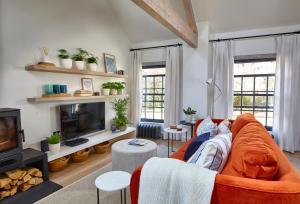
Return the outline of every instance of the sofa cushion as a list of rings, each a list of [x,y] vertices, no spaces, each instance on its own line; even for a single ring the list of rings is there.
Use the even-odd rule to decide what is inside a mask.
[[[242,128],[239,132],[234,141],[232,147],[230,162],[232,166],[232,170],[234,170],[238,176],[242,177],[258,179],[269,180],[273,180],[278,170],[279,166],[276,154],[271,145],[269,145],[270,141],[270,136],[263,126],[258,123],[250,123]]]
[[[189,145],[186,151],[185,150],[184,160],[187,161],[198,149],[202,143],[208,140],[209,140],[210,136],[210,133],[208,132],[206,133],[205,133],[201,135],[194,138],[193,139],[191,143]]]
[[[231,131],[234,139],[235,137],[243,127],[249,123],[259,123],[251,113],[246,113],[244,114],[243,114],[237,117],[235,121],[233,123],[231,127]]]
[[[227,133],[229,134],[222,134],[218,135],[211,139],[204,142],[194,154],[188,161],[188,163],[194,163],[202,167],[221,172],[227,160],[230,151],[232,138],[231,133]]]
[[[230,127],[230,121],[227,119],[223,120],[218,126],[218,134],[226,134],[231,132]]]

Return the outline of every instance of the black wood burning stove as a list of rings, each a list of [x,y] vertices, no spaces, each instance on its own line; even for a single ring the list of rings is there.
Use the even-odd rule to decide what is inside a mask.
[[[23,151],[22,143],[22,139],[24,142],[24,132],[21,127],[20,110],[18,109],[0,108],[0,173],[10,169],[16,168],[20,166],[22,161],[22,149]]]

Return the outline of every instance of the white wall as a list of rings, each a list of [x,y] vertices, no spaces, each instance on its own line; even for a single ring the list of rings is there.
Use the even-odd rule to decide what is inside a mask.
[[[236,48],[235,49],[235,55],[245,55],[266,54],[274,53],[276,52],[275,47],[276,47],[275,42],[275,37],[267,37],[263,38],[247,39],[240,40],[236,40],[235,43]],[[269,34],[282,33],[288,32],[299,31],[300,27],[300,25],[292,25],[294,26],[275,27],[260,29],[250,30],[246,30],[234,32],[220,33],[212,34],[208,37],[211,39],[217,39],[230,38],[248,36],[265,35]]]
[[[102,56],[104,52],[116,55],[117,67],[127,70],[129,63],[129,41],[126,35],[118,24],[110,6],[109,0],[50,0],[0,0],[0,7],[0,107],[13,107],[21,109],[22,120],[22,124],[26,134],[27,144],[34,143],[49,135],[51,132],[59,129],[59,124],[57,116],[57,109],[58,103],[54,103],[32,104],[27,102],[25,98],[42,95],[42,84],[67,84],[70,92],[81,88],[81,76],[63,74],[31,72],[25,71],[25,65],[37,62],[39,55],[39,48],[45,46],[50,48],[50,55],[56,62],[56,50],[60,48],[65,48],[74,51],[73,49],[80,47],[94,53],[100,58],[99,69],[104,71],[103,61]],[[98,77],[93,77],[94,81],[94,90],[99,91],[100,84],[106,81],[117,81],[117,79],[110,79]],[[109,123],[113,116],[109,101],[107,102],[106,119],[106,128],[110,127]]]
[[[209,22],[202,22],[198,24],[198,48],[194,49],[185,43],[180,39],[173,39],[165,41],[159,41],[148,43],[141,43],[132,45],[133,48],[147,47],[165,45],[179,43],[183,43],[183,77],[182,75],[183,83],[183,109],[189,106],[197,110],[199,117],[205,117],[207,113],[207,88],[204,82],[207,80],[208,68],[208,48],[209,26]],[[158,49],[144,50],[142,55],[143,59],[143,62],[160,61],[164,61],[166,57],[165,52],[165,48]]]

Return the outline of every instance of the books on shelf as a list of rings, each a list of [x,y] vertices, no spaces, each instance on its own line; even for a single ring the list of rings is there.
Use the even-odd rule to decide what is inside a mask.
[[[93,92],[92,91],[84,90],[77,90],[74,92],[74,96],[93,96]]]

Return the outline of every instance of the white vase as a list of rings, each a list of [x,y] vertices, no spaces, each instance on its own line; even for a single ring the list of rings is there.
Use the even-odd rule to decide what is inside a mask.
[[[49,149],[51,154],[56,154],[60,152],[60,146],[61,148],[60,143],[56,144],[49,144]]]
[[[97,71],[98,65],[95,63],[88,63],[87,66],[90,71]]]
[[[116,91],[118,92],[118,95],[123,95],[124,91],[122,88],[121,90]]]
[[[85,69],[85,65],[84,61],[73,61],[73,67],[77,69],[81,70]]]
[[[72,68],[72,59],[60,59],[60,66],[63,68],[67,68],[68,69]]]
[[[111,95],[117,95],[118,93],[119,92],[115,89],[111,89],[110,91]]]
[[[110,89],[102,89],[102,94],[106,96],[110,95]]]

